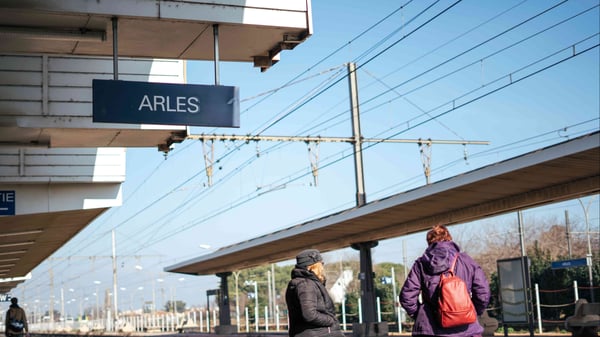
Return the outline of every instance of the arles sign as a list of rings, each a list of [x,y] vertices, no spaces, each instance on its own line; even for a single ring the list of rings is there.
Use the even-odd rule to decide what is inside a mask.
[[[240,127],[239,108],[239,91],[237,87],[181,84],[138,82],[117,80],[105,80],[93,79],[93,122],[141,124],[154,124],[222,127]]]

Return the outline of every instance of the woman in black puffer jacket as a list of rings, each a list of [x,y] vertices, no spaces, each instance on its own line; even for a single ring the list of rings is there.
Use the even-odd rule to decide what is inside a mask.
[[[317,249],[310,249],[301,252],[296,258],[297,263],[291,273],[291,278],[286,291],[286,300],[289,316],[289,337],[343,337],[335,312],[334,304],[327,291],[325,285],[325,276],[322,257]]]

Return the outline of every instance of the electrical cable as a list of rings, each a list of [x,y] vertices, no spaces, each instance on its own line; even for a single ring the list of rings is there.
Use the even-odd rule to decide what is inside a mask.
[[[130,219],[126,220],[127,221]],[[181,186],[180,184],[179,186]],[[439,116],[438,115],[438,117],[439,117]]]
[[[434,66],[406,80],[395,86],[391,89],[384,92],[364,102],[365,104],[390,92],[390,90],[398,88],[432,71],[439,68],[444,65],[472,51],[517,28],[528,22],[529,22],[556,8],[570,0],[563,0],[563,1],[548,8],[543,11],[536,14],[523,21],[479,43],[474,46],[469,48]],[[588,10],[590,10],[598,6],[594,6]],[[514,44],[516,45],[522,41],[520,41]]]
[[[401,25],[383,38],[378,41],[356,58],[355,58],[353,62],[358,63],[362,59],[379,47],[388,40],[395,35],[430,9],[434,7],[441,0],[437,0],[428,6],[412,18],[407,22]]]
[[[408,127],[387,138],[389,139],[432,120],[454,111],[488,96],[505,88],[553,67],[572,58],[587,52],[598,47],[598,43],[596,45],[579,52],[575,52],[571,55],[533,72],[517,79],[512,80],[507,84],[487,92],[464,103],[453,107],[434,116],[424,121]],[[202,221],[193,223],[192,225],[184,226],[183,225],[182,230],[186,230],[214,217],[254,199],[253,193],[251,196],[241,200],[240,199],[230,204],[230,206],[216,211],[208,216],[204,215]],[[348,155],[340,157],[336,160],[326,163],[320,167],[322,169],[328,167],[350,156]],[[287,183],[293,182],[311,173],[308,172],[297,176],[294,178],[287,179]],[[539,60],[517,70],[516,72],[520,71],[537,63],[548,58],[548,56]],[[363,150],[364,151],[381,143],[379,142],[375,142],[366,146]],[[283,185],[283,183],[276,183],[273,185],[278,186]],[[508,75],[500,77],[505,79]],[[490,87],[487,85],[482,87],[485,88]],[[429,112],[435,111],[434,109]]]
[[[382,77],[384,79],[390,76],[424,58],[431,55],[452,43],[458,41],[459,39],[493,21],[511,11],[528,1],[529,0],[524,0],[515,5],[490,18],[479,24],[478,24],[464,32],[453,38],[443,43],[437,47],[423,54],[422,54],[403,65]]]
[[[295,81],[302,76],[337,53],[348,46],[350,44],[361,38],[363,36],[376,27],[410,4],[414,0],[409,0],[404,4],[399,7],[386,16],[370,26],[359,34],[324,57],[311,66],[301,73],[285,83],[282,87],[286,87],[290,83]],[[278,91],[275,91],[267,96],[244,110],[242,113],[246,112],[262,102],[273,94]]]
[[[556,27],[582,15],[594,9],[599,7],[599,5],[595,5],[559,22],[549,26],[530,35],[516,42],[512,43],[481,58],[456,69],[409,90],[405,92],[400,96],[395,97],[368,109],[363,109],[360,115],[364,115],[370,111],[374,111],[381,106],[386,105],[398,99],[406,96],[448,77],[479,63],[482,60],[486,60],[535,37]],[[397,89],[401,86],[406,84],[418,78],[418,76],[416,76],[379,94],[364,101],[360,106],[363,107],[374,101],[377,98],[381,97],[386,94]],[[345,109],[345,111],[335,116],[335,118],[346,115],[350,111]],[[570,48],[569,46],[556,52],[555,54]],[[596,34],[584,39],[586,40],[598,35]],[[331,119],[325,122],[333,121],[333,119]],[[325,127],[332,127],[332,125],[328,125]],[[583,40],[576,43],[577,44],[585,40]],[[441,105],[448,104],[447,102]],[[448,63],[445,61],[441,63]]]
[[[355,71],[361,67],[369,63],[376,58],[380,56],[384,53],[388,51],[394,46],[425,26],[445,13],[463,0],[457,0],[457,1],[429,19],[407,34],[400,39],[396,41],[374,56],[361,65],[357,67]],[[296,108],[290,111],[282,116],[278,118],[269,125],[256,134],[260,135],[263,133],[292,114],[292,113],[296,111],[301,107],[318,97],[325,92],[330,89],[346,77],[344,77],[335,81],[331,84],[318,93],[307,100]]]
[[[429,118],[428,120],[409,127],[394,134],[393,137],[421,125],[434,119],[449,113],[488,96],[540,73],[579,55],[581,55],[596,48],[598,48],[599,44],[585,49],[572,55],[562,59],[540,69],[526,75],[498,88],[492,90],[470,100]],[[255,198],[252,196],[244,199],[239,199],[232,203],[228,207],[218,210],[207,216],[203,216],[201,220],[183,228],[182,230],[186,230],[216,216],[241,205]],[[320,169],[324,169],[345,159],[351,155],[345,155],[320,166]],[[291,178],[286,179],[286,183],[291,183],[311,173],[307,172]],[[379,142],[374,142],[365,147],[362,151],[367,150],[381,143]],[[177,232],[167,236],[169,237],[178,233]],[[281,184],[276,183],[275,186],[280,186]]]
[[[463,37],[481,27],[493,21],[507,13],[513,10],[524,3],[529,0],[524,0],[519,3],[509,8],[477,25],[464,32],[453,38],[433,49],[423,54],[416,58],[393,71],[383,76],[382,79],[386,78],[417,61],[427,56],[432,54],[437,51],[451,43]],[[341,116],[345,116],[349,110],[345,110],[345,111],[334,116],[310,129],[298,133],[303,134],[310,133],[315,127],[320,126],[337,118]],[[371,85],[377,83],[374,81],[364,87],[370,87]],[[361,105],[362,106],[366,104],[364,101]],[[318,133],[322,131],[317,131]]]
[[[348,45],[359,39],[374,28],[382,23],[391,17],[399,11],[408,5],[413,1],[411,0],[396,9],[356,36],[345,44],[339,47],[335,50],[304,71],[287,82],[279,88],[268,92],[266,97],[253,105],[244,110],[244,112],[248,111],[268,97],[282,89],[291,85],[299,83],[301,81],[295,81],[318,65],[325,61],[340,51]],[[331,68],[331,70],[338,68],[336,66],[335,68]],[[266,94],[261,94],[257,96],[265,95]],[[248,100],[255,98],[255,96]],[[130,220],[128,218],[126,221]],[[324,72],[319,73],[323,74]]]
[[[401,41],[426,25],[453,7],[457,4],[463,0],[458,0],[451,5],[440,12],[416,28],[399,40],[395,42],[390,46],[385,49],[375,56],[379,56]],[[314,96],[289,112],[277,119],[270,125],[257,134],[260,134],[265,131],[269,128],[274,125],[288,116],[293,112],[298,110],[298,108],[304,105],[309,101],[313,99],[343,79],[343,77],[330,85],[315,96]],[[131,216],[116,226],[120,226],[127,222],[140,213],[145,210],[150,206],[163,199],[166,195],[157,200],[157,201],[144,208],[140,211]],[[194,176],[183,183],[179,185],[176,189],[191,180]],[[372,57],[367,63],[373,60],[376,57]],[[231,150],[227,155],[234,153]]]
[[[299,107],[305,105],[307,101],[304,101],[306,102],[299,104],[297,108],[294,108],[289,112],[278,118],[262,131],[257,133],[257,134],[261,134],[263,132],[267,129],[274,125],[281,120],[286,117],[292,112],[296,111]],[[448,7],[441,12],[437,14],[434,18],[427,20],[425,24],[420,25],[417,29],[413,30],[411,33],[407,34],[404,38],[408,36],[425,25],[426,23],[431,22],[431,21],[439,16],[444,13],[462,0],[457,0],[454,4],[449,7]],[[308,99],[310,100],[315,99],[313,98],[317,96],[311,96],[313,97]],[[341,79],[345,78],[343,77],[335,82],[339,82]],[[400,41],[396,41],[394,45],[398,43]],[[389,51],[389,47],[385,49]],[[131,217],[126,220],[127,221],[132,218]],[[424,11],[418,14],[421,15]],[[133,216],[137,216],[138,213],[137,213]],[[383,53],[384,52],[380,52],[379,55]],[[332,86],[330,84],[329,88]],[[323,92],[325,91],[321,91],[321,93]],[[429,6],[427,9],[430,8]]]

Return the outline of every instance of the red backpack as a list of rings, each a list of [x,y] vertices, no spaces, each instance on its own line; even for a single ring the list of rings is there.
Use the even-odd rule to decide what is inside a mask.
[[[458,253],[455,257],[449,270],[440,275],[440,282],[437,289],[438,295],[438,316],[440,325],[445,328],[454,327],[474,323],[477,319],[477,315],[468,290],[464,281],[459,277],[455,275],[455,265],[458,257]],[[448,272],[449,276],[444,275]]]

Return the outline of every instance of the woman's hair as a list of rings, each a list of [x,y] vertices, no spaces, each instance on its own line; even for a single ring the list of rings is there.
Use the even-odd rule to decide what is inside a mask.
[[[452,237],[445,225],[435,225],[429,232],[428,230],[426,237],[428,245],[430,245],[435,242],[446,241],[452,241]]]
[[[307,271],[308,270],[314,274],[321,282],[325,284],[326,280],[326,277],[324,269],[324,264],[322,261],[315,263],[307,267]]]

